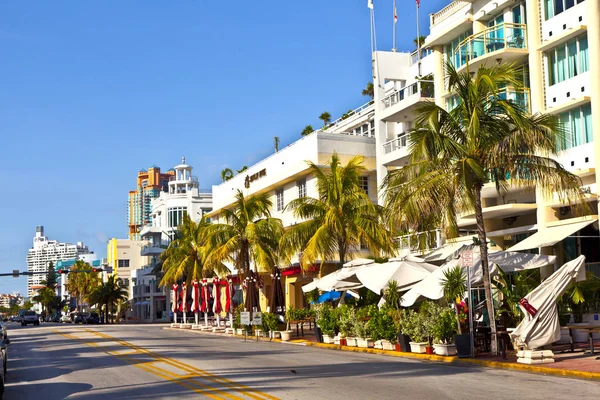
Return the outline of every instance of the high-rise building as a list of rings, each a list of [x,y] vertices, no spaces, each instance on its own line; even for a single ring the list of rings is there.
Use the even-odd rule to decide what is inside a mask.
[[[41,288],[41,281],[47,277],[42,273],[47,271],[48,266],[50,262],[56,265],[57,261],[65,261],[80,258],[89,254],[94,254],[81,241],[76,244],[64,243],[54,240],[50,240],[44,236],[44,226],[36,226],[36,234],[33,240],[33,246],[28,252],[27,258],[28,272],[42,272],[38,274],[28,276],[28,297],[35,296],[37,290]]]
[[[168,181],[174,179],[175,171],[171,169],[163,174],[158,166],[154,165],[147,170],[143,169],[138,172],[136,190],[130,191],[128,198],[128,224],[129,228],[128,237],[131,240],[139,240],[142,226],[150,222],[152,208],[151,203],[152,199],[158,197],[161,191],[168,191]]]

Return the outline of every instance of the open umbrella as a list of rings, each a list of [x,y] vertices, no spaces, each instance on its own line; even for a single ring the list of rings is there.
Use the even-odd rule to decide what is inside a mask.
[[[283,290],[281,280],[281,273],[278,267],[273,267],[271,276],[273,281],[269,304],[270,310],[273,313],[282,315],[285,314],[285,302]]]
[[[329,301],[333,301],[337,300],[341,298],[342,292],[338,291],[330,291],[320,295],[317,300],[316,303],[321,303]],[[351,294],[346,292],[345,297],[347,299],[353,298]]]
[[[405,289],[414,284],[422,280],[438,268],[437,266],[421,261],[414,261],[410,258],[378,264],[370,264],[356,270],[356,276],[361,283],[370,290],[380,295],[383,289],[385,289],[390,281],[395,281],[400,289]]]

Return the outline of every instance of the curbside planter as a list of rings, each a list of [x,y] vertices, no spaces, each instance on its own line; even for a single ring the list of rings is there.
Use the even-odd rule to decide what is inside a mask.
[[[346,345],[349,347],[356,347],[357,345],[357,338],[353,337],[346,337]]]
[[[395,350],[395,345],[390,342],[390,341],[383,339],[380,341],[382,342],[382,346],[383,350]]]
[[[410,348],[411,352],[423,354],[426,353],[426,347],[428,347],[428,343],[426,342],[410,342]]]
[[[453,356],[457,354],[456,347],[454,344],[434,344],[433,346],[435,354],[439,355],[448,356]]]
[[[291,339],[292,331],[282,331],[280,332],[281,336],[281,340],[284,341],[289,341]]]
[[[330,344],[334,343],[332,337],[327,334],[323,334],[323,343]]]
[[[374,346],[374,341],[370,338],[356,338],[357,346],[360,348],[373,348]]]

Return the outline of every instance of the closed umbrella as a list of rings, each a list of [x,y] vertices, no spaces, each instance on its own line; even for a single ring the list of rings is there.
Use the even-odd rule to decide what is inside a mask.
[[[282,315],[285,314],[285,302],[283,290],[281,280],[281,272],[278,267],[274,267],[271,275],[272,279],[272,287],[269,304],[270,310],[273,313]]]
[[[182,283],[181,294],[181,310],[183,314],[183,323],[186,324],[187,302],[186,303],[187,297],[187,290],[186,283],[184,282]]]
[[[257,283],[256,274],[251,270],[249,274],[246,278],[246,299],[245,306],[246,310],[251,312],[256,311],[260,311],[260,305],[258,301],[257,286],[256,288]]]
[[[198,325],[198,314],[200,311],[200,304],[199,299],[200,295],[199,288],[200,284],[199,284],[198,280],[194,280],[193,282],[192,299],[193,300],[192,305],[192,312],[194,313],[195,317],[195,324]]]
[[[220,293],[221,283],[220,279],[218,277],[214,277],[216,278],[213,278],[213,296],[214,300],[213,305],[213,312],[216,317],[217,322],[217,326],[220,326],[220,314],[222,310]]]
[[[178,301],[177,297],[178,291],[178,286],[176,283],[172,285],[172,310],[174,318],[174,323],[177,323],[177,305]]]
[[[209,300],[208,289],[208,284],[207,279],[203,279],[202,282],[202,301],[200,310],[203,312],[205,321],[205,326],[209,325],[208,324],[208,304]]]

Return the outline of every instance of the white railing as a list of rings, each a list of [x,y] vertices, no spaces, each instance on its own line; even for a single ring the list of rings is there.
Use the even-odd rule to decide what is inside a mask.
[[[337,125],[352,116],[361,115],[365,110],[372,111],[367,109],[371,108],[375,108],[371,106],[373,106],[373,101],[370,101],[353,110],[345,114],[341,117],[335,120],[329,124],[327,125],[326,129],[329,129]]]
[[[403,101],[409,98],[413,98],[417,96],[421,98],[434,98],[434,82],[429,80],[421,80],[409,85],[408,85],[401,89],[395,91],[382,99],[383,104],[385,109],[390,107]]]
[[[400,236],[396,238],[399,250],[409,250],[413,251],[420,250],[434,250],[443,246],[443,242],[440,228],[435,230],[418,232]],[[426,245],[424,249],[422,245]]]
[[[430,14],[430,27],[441,22],[452,15],[460,9],[470,3],[467,1],[455,0],[447,6],[442,9],[436,13]]]
[[[421,51],[421,56],[419,59],[419,54],[418,50],[416,50],[411,53],[411,65],[417,64],[420,59],[422,60],[433,52],[431,49],[427,48],[422,48]]]
[[[170,178],[169,176],[169,182],[173,182],[177,181],[182,182],[199,182],[199,180],[197,176],[188,176],[187,178],[179,179],[176,177],[175,176],[171,176]]]
[[[388,154],[397,150],[403,148],[407,147],[408,142],[407,144],[408,134],[405,132],[400,134],[397,138],[388,141],[383,144],[384,148],[384,154]]]

